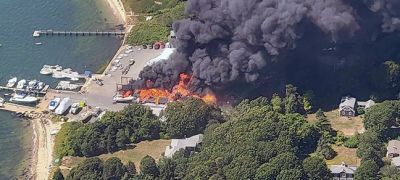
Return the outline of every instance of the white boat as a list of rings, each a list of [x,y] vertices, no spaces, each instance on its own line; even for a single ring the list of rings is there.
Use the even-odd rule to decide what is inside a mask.
[[[40,42],[38,42],[34,44],[38,45],[42,45],[42,43]]]
[[[80,108],[79,103],[73,103],[71,107],[70,112],[72,114],[77,114],[78,113]]]
[[[76,90],[80,88],[82,86],[75,84],[71,84],[71,82],[69,81],[60,81],[58,85],[56,87],[57,90]]]
[[[13,95],[14,96],[10,98],[10,102],[14,102],[27,103],[33,103],[38,101],[38,98],[28,95],[27,95],[24,93],[16,93]]]
[[[4,105],[4,99],[2,98],[0,98],[0,107],[3,107]]]
[[[40,90],[42,90],[44,88],[45,84],[44,82],[38,82],[35,88],[35,89]]]
[[[89,121],[92,117],[93,116],[93,112],[89,111],[86,112],[81,114],[81,119],[80,120],[84,123],[90,122]]]
[[[54,73],[53,71],[52,77],[58,79],[66,78],[65,77],[63,72],[55,71]]]
[[[44,65],[42,69],[40,70],[40,74],[45,75],[49,75],[53,73],[53,71],[51,67],[52,66]]]
[[[72,103],[69,97],[64,98],[60,103],[59,106],[55,109],[55,113],[59,115],[61,115],[65,113],[68,108],[72,105]]]
[[[17,82],[17,77],[12,77],[14,78],[11,78],[8,82],[6,86],[10,88],[14,87],[14,86]]]
[[[30,89],[34,89],[38,82],[37,80],[31,80],[28,84],[27,88]]]
[[[49,106],[49,110],[51,111],[55,110],[60,103],[61,99],[62,98],[57,97],[55,98],[54,99],[50,101]]]
[[[122,95],[118,94],[119,95],[115,95],[113,98],[113,101],[122,103],[131,102],[136,98],[132,96],[124,97]]]
[[[25,79],[21,79],[23,80],[18,81],[16,88],[21,89],[23,89],[26,84],[26,80]]]

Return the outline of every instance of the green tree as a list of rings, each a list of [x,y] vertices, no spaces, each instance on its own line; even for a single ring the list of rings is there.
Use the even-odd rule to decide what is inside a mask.
[[[316,179],[314,180],[321,179],[330,179],[330,171],[327,166],[323,159],[318,157],[312,156],[313,157],[309,157],[303,160],[303,168],[307,177],[309,177],[306,179]]]
[[[136,167],[134,163],[130,161],[128,161],[128,162],[125,166],[127,177],[128,178],[132,178],[136,176],[137,174],[137,172]]]
[[[386,101],[375,105],[368,109],[368,110],[365,114],[363,122],[366,129],[369,130],[376,132],[379,135],[384,135],[384,134],[387,130],[393,126],[397,125],[396,119],[400,116],[399,112],[400,103],[397,101]]]
[[[304,110],[308,113],[310,113],[313,107],[310,100],[307,96],[304,96],[303,99],[303,106]]]
[[[154,159],[150,156],[147,155],[141,160],[140,165],[140,170],[141,174],[150,176],[154,177],[158,177],[160,172],[159,173],[159,169]]]
[[[60,168],[57,168],[53,175],[52,180],[64,180],[64,177],[62,173],[61,172]]]
[[[380,175],[382,180],[400,180],[400,171],[397,167],[390,165],[386,165],[380,169]]]
[[[326,119],[326,116],[322,110],[322,109],[319,108],[316,113],[316,116],[317,120],[325,117]]]
[[[129,143],[129,140],[125,133],[125,130],[123,129],[119,129],[116,135],[116,143],[117,147],[121,148],[127,146],[125,145]]]
[[[68,180],[75,180],[82,179],[95,180],[102,176],[103,174],[103,163],[100,159],[96,157],[97,158],[88,158],[83,161],[84,162],[79,163],[77,167],[72,168],[70,172],[66,178]]]
[[[175,176],[175,172],[176,164],[172,159],[168,158],[164,158],[159,162],[160,175],[159,179],[164,180],[173,180]]]
[[[368,160],[366,161],[362,161],[361,165],[358,167],[355,176],[355,178],[359,180],[378,180],[379,178],[378,174],[379,170],[379,166],[373,161],[372,160]]]
[[[294,86],[290,84],[288,85],[286,85],[286,91],[285,96],[286,94],[285,101],[285,112],[288,113],[292,113],[299,112],[300,108],[301,107],[302,107],[301,103],[299,103],[299,95],[297,92],[297,87]]]
[[[165,111],[167,120],[166,121],[166,131],[171,137],[176,138],[180,138],[189,137],[203,132],[210,121],[218,122],[222,120],[215,116],[215,111],[220,111],[207,104],[203,101],[199,99],[195,98],[190,98],[183,101],[178,101],[169,103]]]
[[[120,159],[116,157],[111,157],[104,162],[103,174],[103,178],[107,180],[116,180],[121,179],[124,175],[126,171],[126,170]]]
[[[279,95],[275,93],[276,94],[273,94],[271,101],[271,102],[273,109],[274,110],[278,112],[282,112],[282,108],[283,104],[282,100],[279,96]]]

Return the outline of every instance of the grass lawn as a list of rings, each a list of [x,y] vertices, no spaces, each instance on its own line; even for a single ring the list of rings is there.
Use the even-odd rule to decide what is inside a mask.
[[[330,160],[326,160],[326,164],[329,165],[339,165],[343,162],[350,165],[360,165],[361,159],[358,158],[356,154],[357,149],[355,147],[354,149],[343,147],[345,146],[339,146],[333,145],[332,148],[337,152],[337,156],[334,159]]]
[[[357,132],[361,133],[365,131],[362,121],[362,118],[359,116],[351,118],[339,117],[339,114],[337,109],[328,112],[324,112],[330,122],[333,129],[343,132],[343,134],[347,136],[351,136],[355,134],[355,132]],[[310,122],[315,122],[316,120],[315,114],[310,114],[312,115],[308,115],[307,120]]]
[[[138,143],[135,148],[125,150],[121,150],[111,154],[105,154],[98,156],[100,159],[105,160],[111,157],[116,157],[120,158],[123,163],[125,164],[129,161],[131,161],[135,163],[137,169],[138,169],[140,164],[140,160],[145,156],[148,155],[156,159],[156,163],[161,158],[161,154],[165,151],[165,147],[171,144],[171,140],[155,140],[153,141],[146,141]],[[75,166],[81,162],[86,158],[84,157],[77,157],[67,156],[62,159],[62,160],[60,168],[62,170],[63,174],[68,174],[70,169]]]

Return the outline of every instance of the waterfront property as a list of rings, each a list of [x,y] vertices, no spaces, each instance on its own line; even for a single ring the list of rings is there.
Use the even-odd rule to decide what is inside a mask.
[[[331,172],[333,179],[334,180],[354,180],[354,177],[357,167],[355,166],[348,165],[345,163],[343,161],[341,165],[335,165],[329,166],[329,168]]]
[[[171,145],[167,146],[164,155],[166,157],[171,158],[174,154],[175,153],[180,150],[183,149],[187,151],[194,152],[196,147],[201,143],[203,139],[203,135],[202,134],[198,134],[189,138],[181,139],[173,139],[172,138]]]

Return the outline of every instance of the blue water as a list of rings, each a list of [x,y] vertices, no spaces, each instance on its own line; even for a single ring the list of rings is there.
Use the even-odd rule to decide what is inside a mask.
[[[65,36],[44,37],[34,38],[32,35],[34,30],[42,29],[63,30],[80,30],[84,31],[109,30],[114,29],[116,24],[120,24],[107,12],[106,3],[100,0],[3,0],[0,3],[0,44],[3,44],[0,48],[0,83],[4,84],[10,77],[15,76],[21,79],[36,79],[48,82],[54,84],[55,80],[48,76],[39,75],[40,68],[45,64],[53,65],[58,64],[66,68],[68,67],[81,73],[85,70],[89,70],[96,71],[114,55],[122,40],[115,37],[86,37]],[[35,42],[42,42],[44,45],[35,45]]]
[[[113,30],[117,24],[121,24],[117,19],[113,17],[107,3],[103,0],[0,0],[0,44],[3,44],[0,48],[0,84],[4,85],[10,77],[16,76],[19,79],[36,79],[47,82],[48,84],[55,85],[58,81],[48,76],[40,75],[39,71],[44,64],[54,65],[58,64],[66,68],[70,68],[81,73],[85,70],[90,70],[95,71],[110,60],[121,44],[121,39],[114,37],[77,37],[65,36],[44,37],[34,38],[32,35],[33,31],[38,29],[94,31],[99,30]],[[22,142],[18,139],[23,131],[19,131],[22,125],[13,119],[9,113],[0,112],[0,179],[9,179],[14,174],[8,171],[15,169],[22,160],[25,151],[19,151]],[[35,45],[35,42],[40,42],[44,45]]]
[[[33,147],[24,147],[30,144],[26,142],[32,141],[32,137],[23,133],[32,133],[31,127],[29,125],[29,121],[19,119],[14,117],[9,113],[4,111],[0,111],[0,180],[13,179],[16,175],[20,174],[19,166],[26,157],[25,155],[29,149]]]

